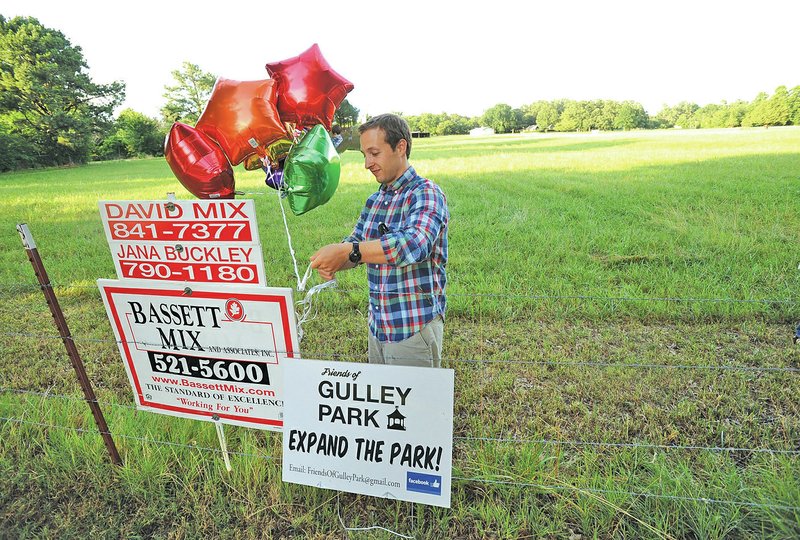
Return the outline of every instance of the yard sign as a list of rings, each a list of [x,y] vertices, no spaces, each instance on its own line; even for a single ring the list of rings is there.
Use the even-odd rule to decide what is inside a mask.
[[[299,354],[291,288],[193,284],[189,291],[177,284],[134,280],[101,280],[97,281],[118,343],[138,408],[175,416],[208,420],[218,419],[225,423],[280,431],[283,424],[283,366],[294,361]]]
[[[309,360],[295,360],[284,365],[283,481],[450,508],[452,449],[454,372],[450,369],[440,369]]]
[[[245,284],[266,285],[266,281],[253,201],[215,200],[171,201],[100,201],[99,205],[104,227],[119,278],[200,283]]]

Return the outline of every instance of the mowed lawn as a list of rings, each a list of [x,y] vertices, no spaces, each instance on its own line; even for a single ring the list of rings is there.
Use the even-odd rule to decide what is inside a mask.
[[[790,338],[800,317],[800,128],[772,128],[618,133],[443,137],[413,141],[412,164],[444,188],[450,207],[449,309],[445,333],[445,365],[456,370],[453,508],[445,510],[280,483],[280,435],[241,428],[226,428],[234,472],[226,473],[211,424],[137,412],[95,280],[115,277],[97,206],[97,200],[163,199],[169,191],[190,199],[162,158],[0,174],[0,537],[343,537],[343,527],[378,525],[423,538],[571,538],[794,538],[800,534],[800,349]],[[366,361],[365,275],[358,269],[340,276],[338,288],[321,293],[301,347],[304,357]],[[341,184],[333,200],[305,215],[287,218],[301,274],[315,249],[348,235],[363,203],[376,186],[357,151],[344,153]],[[126,464],[121,470],[110,465],[92,420],[14,227],[21,221],[29,224]],[[263,184],[263,174],[236,169],[237,188],[255,201],[269,285],[294,287],[296,282],[277,194]]]

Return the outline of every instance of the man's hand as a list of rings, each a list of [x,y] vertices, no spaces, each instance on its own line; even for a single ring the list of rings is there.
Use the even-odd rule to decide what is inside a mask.
[[[349,262],[349,255],[353,247],[350,243],[339,243],[337,244],[330,244],[323,247],[310,257],[311,267],[317,270],[320,276],[327,281],[334,279],[337,271],[354,266]]]

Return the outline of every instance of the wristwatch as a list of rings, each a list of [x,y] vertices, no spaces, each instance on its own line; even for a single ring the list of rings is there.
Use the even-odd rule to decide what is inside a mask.
[[[349,261],[354,264],[359,264],[361,260],[362,256],[360,251],[358,242],[352,242],[352,250],[349,256]]]

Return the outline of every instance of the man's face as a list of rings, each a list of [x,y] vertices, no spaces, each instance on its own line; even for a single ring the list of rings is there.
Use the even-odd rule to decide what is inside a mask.
[[[400,140],[393,151],[386,141],[384,129],[373,128],[363,132],[360,136],[360,145],[361,151],[365,158],[365,168],[370,170],[380,184],[389,184],[401,176],[407,167],[405,151],[407,143],[404,139]]]

